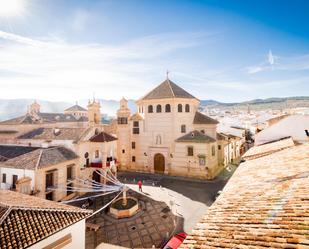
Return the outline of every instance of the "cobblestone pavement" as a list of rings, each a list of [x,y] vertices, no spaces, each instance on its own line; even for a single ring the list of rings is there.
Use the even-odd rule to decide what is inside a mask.
[[[209,206],[213,203],[215,194],[224,187],[226,183],[237,167],[232,165],[228,170],[225,169],[214,181],[208,181],[196,180],[185,178],[133,172],[119,172],[118,179],[126,184],[131,188],[128,192],[128,196],[136,197],[139,201],[140,211],[132,217],[118,220],[107,214],[108,208],[86,221],[89,222],[99,224],[100,228],[97,233],[90,231],[86,231],[86,249],[93,249],[101,243],[107,243],[104,248],[108,248],[108,244],[130,248],[152,248],[153,244],[157,249],[162,245],[174,234],[183,231],[190,232],[206,211]],[[101,207],[114,198],[116,194],[112,194],[107,196],[96,198],[93,208],[95,210]],[[137,181],[143,180],[143,193],[138,193]]]
[[[189,178],[177,177],[163,175],[149,174],[133,172],[122,172],[118,173],[118,179],[137,191],[138,188],[136,184],[139,180],[143,180],[143,192],[148,194],[152,198],[159,201],[164,201],[172,210],[177,216],[183,217],[184,223],[182,227],[177,227],[174,232],[179,232],[184,231],[188,233],[192,230],[210,205],[214,202],[216,193],[223,188],[237,167],[236,165],[229,165],[229,167],[221,172],[216,179],[210,181],[204,180],[197,180]]]
[[[174,232],[174,228],[179,226],[182,227],[183,219],[174,215],[166,203],[154,200],[146,195],[140,194],[134,191],[128,191],[128,196],[132,196],[138,199],[141,209],[137,214],[130,218],[116,219],[107,214],[107,209],[103,212],[96,215],[88,220],[87,222],[95,223],[100,225],[100,228],[96,234],[92,231],[86,231],[86,248],[91,249],[103,242],[130,248],[152,248],[153,244],[158,249]],[[111,195],[107,197],[97,199],[95,205],[97,207],[101,207],[116,195]]]

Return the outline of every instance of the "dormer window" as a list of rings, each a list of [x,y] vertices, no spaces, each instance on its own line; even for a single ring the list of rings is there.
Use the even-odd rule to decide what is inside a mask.
[[[156,110],[157,113],[161,113],[162,112],[162,108],[161,105],[157,105]]]
[[[178,112],[182,112],[182,104],[178,104]]]
[[[171,112],[171,108],[170,104],[166,104],[165,107],[165,112]]]
[[[189,104],[186,104],[185,107],[185,112],[190,112],[190,108]]]
[[[153,107],[154,106],[150,105],[148,107],[148,113],[153,113]]]

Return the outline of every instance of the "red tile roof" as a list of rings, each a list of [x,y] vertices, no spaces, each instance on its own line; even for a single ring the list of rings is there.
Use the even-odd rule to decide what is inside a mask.
[[[22,194],[6,190],[0,190],[0,241],[1,249],[18,248],[26,248],[51,235],[87,217],[91,214],[91,211],[46,200],[40,198]]]
[[[214,204],[210,207],[205,215],[189,235],[180,248],[285,248],[309,248],[309,144],[304,144],[283,150],[267,156],[245,162],[240,165],[225,187],[222,193]]]
[[[220,123],[216,120],[209,117],[208,116],[197,111],[194,118],[193,124],[217,124]]]
[[[261,157],[266,156],[275,152],[291,147],[295,146],[294,145],[293,139],[290,137],[285,139],[284,139],[274,142],[261,145],[255,146],[249,149],[242,157],[243,159],[248,160],[249,160]]]
[[[99,134],[92,136],[89,140],[89,141],[94,142],[108,142],[113,141],[118,139],[109,134],[105,132],[100,132]]]

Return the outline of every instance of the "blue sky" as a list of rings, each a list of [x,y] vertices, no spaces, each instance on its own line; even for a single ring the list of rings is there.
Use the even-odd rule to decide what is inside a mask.
[[[258,98],[309,95],[309,1],[263,1],[235,1],[157,1],[112,0],[108,1],[48,0],[0,0],[0,8],[6,9],[8,2],[15,1],[18,11],[9,14],[0,10],[0,98],[31,98],[53,100],[74,100],[92,98],[94,91],[96,97],[105,99],[138,98],[165,79],[167,69],[172,80],[200,99],[213,99],[226,102],[235,102]]]

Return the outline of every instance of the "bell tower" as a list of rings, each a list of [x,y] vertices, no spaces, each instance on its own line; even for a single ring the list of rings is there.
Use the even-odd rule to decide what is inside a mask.
[[[124,169],[128,168],[130,164],[130,157],[131,151],[130,153],[131,147],[130,148],[131,143],[130,128],[129,120],[131,113],[130,109],[128,107],[128,101],[124,98],[123,97],[120,101],[120,107],[117,112],[117,139],[118,137],[117,144],[117,152],[120,165],[121,168]]]
[[[131,113],[129,108],[128,107],[128,101],[123,97],[120,101],[120,107],[117,112],[117,121],[118,125],[123,125],[128,124],[128,120],[129,118]]]
[[[89,100],[87,108],[88,108],[88,124],[91,125],[99,125],[101,122],[101,120],[100,105],[99,100],[97,103],[95,99],[94,98],[92,102]]]

